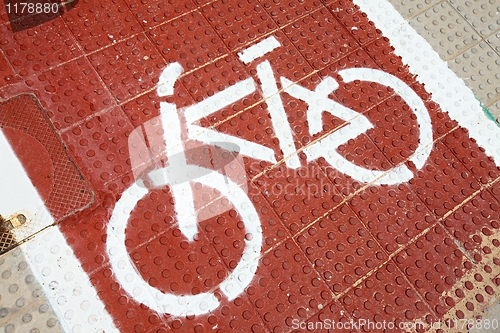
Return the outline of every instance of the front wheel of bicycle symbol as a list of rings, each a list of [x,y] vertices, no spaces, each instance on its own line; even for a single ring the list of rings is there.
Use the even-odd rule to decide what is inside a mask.
[[[177,295],[163,292],[149,284],[144,280],[127,253],[125,242],[125,230],[130,216],[137,203],[148,193],[148,189],[139,180],[126,190],[118,201],[108,224],[107,241],[107,250],[112,268],[118,281],[127,293],[133,296],[135,300],[160,313],[166,313],[176,316],[181,316],[205,314],[219,307],[220,303],[212,291],[193,295]],[[244,225],[247,234],[252,235],[245,238],[245,245],[241,259],[236,267],[227,278],[218,285],[218,289],[231,301],[242,293],[252,280],[256,271],[261,250],[262,240],[262,231],[259,218],[254,206],[245,191],[220,173],[214,172],[208,173],[205,168],[193,166],[200,169],[198,173],[206,175],[196,180],[201,184],[221,192],[222,196],[228,199],[239,214]]]

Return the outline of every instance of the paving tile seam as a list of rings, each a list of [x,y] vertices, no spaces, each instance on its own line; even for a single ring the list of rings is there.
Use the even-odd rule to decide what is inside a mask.
[[[335,16],[328,6],[323,4],[323,7],[320,6],[314,10],[296,18],[288,23],[257,38],[252,40],[231,52],[224,43],[228,53],[213,59],[198,67],[189,71],[184,72],[180,75],[179,79],[220,60],[232,55],[236,55],[239,50],[243,49],[252,44],[257,40],[271,35],[276,32],[281,32],[281,30],[305,17],[325,8],[331,13],[335,20],[344,27],[344,26]],[[96,50],[88,53],[82,52],[84,55],[67,61],[58,65],[52,67],[48,70],[54,69],[82,57],[86,57],[91,64],[95,72],[103,86],[114,99],[116,104],[120,106],[125,104],[141,96],[148,94],[157,89],[157,85],[143,92],[121,102],[113,95],[98,73],[96,69],[88,57],[89,56],[112,46],[116,44],[133,38],[139,35],[144,34],[154,47],[161,54],[155,44],[146,33],[146,28],[143,31],[129,36],[128,37]],[[323,70],[333,63],[348,56],[357,51],[361,48],[361,44],[353,37],[352,33],[346,29],[350,36],[358,43],[358,47],[344,56],[338,59],[334,59],[323,67],[313,71],[305,76],[300,81],[294,81],[295,84],[314,75]],[[266,98],[249,106],[207,128],[212,129],[230,120],[251,108],[266,102]],[[92,119],[98,114],[93,114],[84,119],[79,120],[79,121],[64,128],[64,132],[74,128],[88,120]],[[162,25],[166,24],[180,17],[196,11],[196,8],[175,18],[162,23],[154,27],[148,28],[150,30]],[[200,14],[211,28],[214,33],[220,38],[216,31],[200,11]],[[289,39],[289,37],[284,34],[299,54],[303,55]],[[215,0],[198,8],[203,8],[218,0]],[[281,88],[277,94],[284,92],[284,88]],[[102,114],[113,107],[110,107],[100,113]],[[383,37],[378,37],[371,42],[377,40]],[[388,96],[385,100],[392,96]],[[238,57],[238,61],[241,62]]]
[[[322,7],[320,7],[312,11],[300,16],[293,20],[282,26],[277,26],[277,28],[251,40],[239,46],[232,51],[228,47],[227,45],[223,43],[227,51],[227,53],[219,57],[212,59],[200,66],[188,71],[186,71],[180,74],[179,79],[184,77],[215,62],[229,56],[235,56],[236,60],[241,64],[244,65],[241,61],[238,56],[238,52],[249,47],[249,46],[254,44],[257,40],[266,38],[277,32],[281,32],[281,29],[285,28],[295,23],[301,19],[305,17],[322,9]],[[211,29],[217,36],[221,41],[222,39],[208,20],[200,11],[200,14]],[[210,4],[220,0],[214,0],[206,5]],[[199,9],[203,8],[207,5],[200,7]],[[159,25],[160,27],[163,23]]]
[[[0,322],[0,327],[6,326],[11,321],[15,319],[20,318],[26,313],[28,313],[36,307],[37,307],[42,304],[45,304],[46,302],[43,296],[45,295],[43,295],[37,299],[33,303],[33,301],[27,303],[27,306],[23,306],[17,313],[11,314],[3,318]]]
[[[213,3],[219,0],[212,0],[207,3],[194,9],[154,26],[146,28],[142,27],[136,16],[132,11],[127,2],[125,2],[127,8],[129,12],[134,18],[135,21],[141,26],[142,30],[136,33],[133,33],[125,38],[119,39],[107,45],[92,51],[88,52],[85,51],[68,24],[67,20],[64,19],[64,15],[60,15],[65,26],[71,34],[72,37],[82,54],[82,55],[68,60],[48,68],[45,71],[53,70],[63,66],[71,62],[84,57],[88,60],[97,76],[106,90],[114,99],[116,104],[120,105],[148,93],[156,88],[156,87],[144,93],[139,94],[129,99],[122,103],[119,102],[103,81],[101,75],[99,75],[96,69],[90,61],[89,56],[100,52],[112,46],[134,38],[142,34],[144,34],[146,38],[154,47],[157,52],[161,55],[161,54],[155,44],[150,38],[146,32],[153,30],[161,26],[187,15]],[[12,69],[14,74],[19,75],[14,69],[9,59],[5,57],[6,61]],[[36,76],[40,74],[34,74],[23,79],[24,83],[28,79]],[[4,22],[4,25],[8,26],[9,22]],[[209,63],[203,65],[203,67],[209,64]],[[0,50],[3,54],[3,50]],[[166,60],[164,64],[167,64]]]
[[[473,43],[472,43],[466,47],[463,48],[460,52],[453,56],[447,59],[448,60],[442,59],[447,63],[452,62],[460,56],[472,49],[473,47],[477,47],[480,43],[483,43],[487,45],[495,54],[499,55],[493,47],[486,41],[482,39],[481,39]],[[464,76],[460,75],[463,73],[459,72],[455,74],[463,80],[470,80],[470,76],[468,75]]]
[[[276,95],[283,93],[287,87],[278,89],[278,92],[251,105],[205,128],[214,130],[217,126],[221,125],[251,109],[266,102],[266,100]],[[304,77],[299,80],[292,82],[296,83],[300,83],[324,70],[330,66],[331,64],[343,59],[358,51],[360,49],[355,49],[347,54],[343,57],[339,59],[333,60],[323,67],[305,75]],[[295,153],[291,155],[285,157],[281,160],[277,161],[277,163],[271,166],[270,166],[253,178],[254,179],[261,175],[266,173],[303,150],[309,146],[301,148]],[[392,92],[379,101],[374,105],[365,110],[363,113],[366,113],[385,101],[396,95],[396,92]],[[342,125],[344,126],[339,126],[334,130],[328,132],[321,137],[313,141],[310,145],[315,143],[320,140],[324,138],[336,130],[340,129],[347,124],[347,122]],[[350,119],[352,120],[356,118]]]
[[[113,105],[108,107],[107,107],[93,114],[87,116],[66,127],[60,129],[57,131],[61,134],[63,134],[83,125],[84,124],[92,120],[97,117],[101,116],[117,108],[118,106],[121,110],[121,106],[117,105]],[[130,119],[126,116],[127,121],[130,123]]]
[[[5,59],[6,63],[9,67],[9,68],[13,74],[14,73],[17,77],[17,74],[13,66],[7,57],[4,51],[0,47],[0,52],[4,59]]]
[[[484,40],[486,43],[486,39],[490,37],[496,33],[496,32],[500,31],[500,26],[498,29],[487,36],[483,36],[483,34],[474,27],[472,22],[463,15],[453,3],[448,0],[443,0],[445,1],[450,5],[465,22],[467,22],[471,29],[472,28],[476,34],[480,36],[482,40]]]
[[[350,200],[365,190],[373,184],[371,183],[367,183],[346,197],[342,199],[342,201],[319,217],[314,220],[297,231],[296,234],[299,234],[303,232],[330,214],[335,210],[344,204],[348,205],[350,210],[352,210],[348,204],[349,200]],[[410,186],[410,191],[415,195],[418,200],[422,202],[426,209],[433,217],[434,215],[439,222],[439,218],[433,213],[425,203],[420,200],[418,196]],[[448,132],[439,137],[434,140],[433,144],[446,136],[455,130],[460,129],[460,126],[456,126]],[[379,246],[383,249],[381,245],[371,233],[368,228],[364,225],[363,221],[360,220],[364,227],[367,231],[375,240]],[[451,211],[444,215],[443,218],[447,217],[455,211]],[[391,171],[389,170],[377,179],[382,178]],[[267,253],[276,248],[278,246],[274,246],[265,253]],[[282,244],[287,240],[284,240],[276,244]],[[402,165],[407,161],[404,161],[397,165]],[[430,227],[424,230],[428,230],[422,233],[424,233],[431,229]],[[457,209],[461,207],[461,204],[455,208]],[[358,215],[355,212],[356,218]],[[460,161],[461,165],[463,163]],[[263,197],[267,200],[265,196]],[[372,181],[375,182],[376,180]]]
[[[294,239],[294,237],[290,237],[286,239],[290,239],[295,242],[296,246],[297,245]],[[286,228],[285,229],[290,235],[290,231]],[[430,209],[426,206],[428,205],[425,205],[426,209]],[[281,220],[282,219],[277,219],[281,222],[279,223],[282,223]],[[430,305],[426,302],[424,303],[427,304],[428,307]],[[413,286],[413,284],[409,283],[410,286]],[[319,274],[318,270],[317,272],[316,270],[316,274]],[[446,135],[452,132],[450,131],[451,132],[444,134]],[[284,241],[279,244],[282,244],[286,241]],[[407,277],[403,274],[403,277],[404,275],[406,280]],[[416,294],[421,296],[420,297],[422,296],[418,293]],[[459,127],[455,127],[455,131],[457,128]],[[266,251],[267,254],[270,251]],[[499,180],[497,179],[496,179],[495,182]],[[274,211],[273,209],[273,213],[276,214]],[[114,179],[116,179],[120,178],[118,177],[116,178]],[[447,230],[445,227],[444,229],[447,231]],[[340,205],[336,206],[338,208],[339,206]],[[122,112],[123,114],[123,110],[122,108]],[[411,188],[409,189],[413,191]],[[366,230],[366,226],[364,226],[365,228]],[[407,245],[405,247],[409,245],[407,243]],[[383,248],[385,252],[385,250],[383,247],[382,250]],[[362,220],[361,223],[363,223]],[[314,265],[311,266],[314,267]],[[460,162],[462,163],[461,160]],[[272,247],[275,248],[277,247]],[[398,268],[400,271],[399,267]],[[137,97],[136,95],[135,97]],[[468,197],[467,199],[469,199]],[[471,198],[470,200],[472,200]],[[343,202],[345,202],[344,200]],[[453,154],[453,151],[452,152]],[[109,185],[109,182],[108,183]],[[220,258],[220,255],[219,256]],[[348,314],[348,311],[347,312]],[[259,315],[260,317],[260,314]]]
[[[11,248],[13,250],[17,248],[23,244],[34,239],[36,235],[40,234],[43,231],[51,227],[55,227],[57,223],[53,223],[39,230],[35,230],[32,234],[19,240],[16,239],[15,235],[13,235],[16,242],[15,246]]]

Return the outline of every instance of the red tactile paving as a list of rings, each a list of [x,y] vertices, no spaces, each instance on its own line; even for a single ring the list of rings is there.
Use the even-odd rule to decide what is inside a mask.
[[[150,28],[165,23],[166,21],[170,21],[188,12],[192,11],[196,8],[193,2],[189,1],[181,1],[171,0],[158,2],[154,0],[125,0],[131,10],[135,15],[139,23],[145,28]]]
[[[423,322],[431,323],[436,321],[436,317],[433,315],[428,306],[415,290],[408,282],[404,274],[399,270],[395,264],[390,262],[377,270],[369,277],[360,284],[351,290],[344,296],[340,300],[343,305],[352,315],[356,319],[360,319],[371,320],[372,323],[386,324],[385,331],[391,330],[387,323],[393,323],[392,331],[405,331],[398,329],[402,322],[411,322],[418,318]],[[376,325],[371,327],[367,325],[359,330],[365,332],[371,332],[377,329]],[[379,325],[380,331],[384,331],[384,327]],[[417,329],[417,331],[424,332],[424,329]]]
[[[235,84],[248,78],[249,76],[241,64],[235,56],[231,55],[227,55],[206,65],[201,68],[197,69],[182,76],[180,81],[188,91],[195,101],[199,102]]]
[[[175,85],[175,92],[173,96],[170,96],[159,99],[155,90],[135,98],[123,104],[122,109],[127,115],[134,127],[135,128],[160,115],[160,102],[164,101],[171,103],[175,103],[178,108],[182,108],[194,104],[195,102],[183,86],[179,83]]]
[[[481,184],[487,184],[496,179],[500,176],[500,168],[495,165],[494,161],[490,158],[484,158],[484,150],[478,146],[475,140],[468,137],[467,130],[460,128],[452,132],[442,139],[443,143],[448,146],[455,155],[464,165]]]
[[[27,82],[28,86],[34,91],[38,98],[42,100],[43,105],[48,111],[49,116],[57,129],[63,130],[102,110],[115,106],[115,101],[86,57],[81,57],[56,68],[44,71],[31,77]],[[88,89],[89,86],[93,86],[92,90]]]
[[[293,22],[299,18],[306,15],[311,12],[320,9],[322,5],[321,1],[317,0],[307,2],[300,0],[286,1],[288,0],[266,0],[260,2],[264,8],[275,22],[279,26],[281,27],[288,24],[288,23]]]
[[[360,113],[364,113],[372,107],[379,103],[383,100],[394,94],[393,90],[387,87],[384,87],[376,83],[357,80],[353,82],[345,83],[338,72],[349,68],[372,68],[377,69],[378,67],[368,53],[362,49],[356,49],[355,51],[337,61],[331,63],[326,67],[320,70],[319,74],[322,78],[331,77],[335,78],[339,84],[339,88],[329,95],[332,98],[336,98],[342,105],[352,109]]]
[[[339,295],[344,292],[369,272],[373,270],[387,260],[387,256],[363,225],[347,205],[342,205],[295,237],[297,243],[335,295]]]
[[[416,116],[412,113],[410,108],[400,96],[396,95],[384,101],[366,113],[366,115],[373,123],[374,129],[367,131],[367,135],[384,154],[393,165],[398,165],[410,158],[418,147],[418,143],[419,125]]]
[[[446,146],[437,140],[426,164],[422,169],[416,172],[416,176],[409,181],[409,185],[436,216],[443,217],[447,212],[452,210],[475,192],[480,189],[480,184],[464,166]]]
[[[290,80],[296,82],[312,74],[313,69],[295,45],[293,45],[288,37],[281,31],[277,31],[272,35],[280,44],[279,48],[277,48],[277,52],[273,52],[265,57],[270,63],[276,77],[285,75]],[[264,59],[259,59],[245,66],[247,70],[251,75],[255,76],[256,72],[255,67]],[[279,88],[281,88],[281,82],[277,82]],[[259,38],[257,42],[263,39],[264,38]]]
[[[371,186],[349,200],[349,206],[356,213],[367,229],[376,240],[389,255],[405,247],[418,235],[430,227],[437,223],[436,217],[432,214],[421,200],[412,192],[408,186],[404,184],[390,187],[381,187]]]
[[[382,36],[381,31],[376,28],[373,22],[368,20],[366,14],[360,11],[358,6],[349,1],[345,1],[341,0],[328,6],[328,7],[336,18],[343,24],[360,45],[364,45]]]
[[[177,62],[183,67],[185,71],[191,71],[225,55],[229,52],[226,47],[202,15],[197,10],[186,14],[174,20],[161,25],[147,32],[147,36],[151,40],[167,63]]]
[[[268,329],[273,332],[289,332],[292,328],[292,319],[298,319],[303,322],[315,314],[332,300],[332,295],[328,287],[310,262],[293,241],[289,240],[262,256],[256,274],[259,278],[246,291],[248,297],[262,318]]]
[[[4,86],[20,81],[20,80],[15,74],[13,70],[4,53],[0,51],[0,83]]]
[[[219,0],[202,7],[200,11],[210,24],[220,38],[231,51],[235,50],[254,41],[260,37],[276,30],[277,26],[257,0],[247,0],[236,3],[224,0]],[[202,5],[206,1],[200,0],[194,0],[198,5]]]
[[[282,29],[287,36],[302,54],[312,67],[316,70],[322,69],[327,65],[359,47],[356,41],[332,14],[329,10],[323,8],[297,20]]]
[[[363,47],[370,56],[382,70],[395,76],[402,80],[408,84],[411,84],[415,82],[415,77],[402,62],[400,57],[394,54],[394,50],[390,43],[389,39],[386,37],[382,37]]]
[[[106,0],[96,3],[91,0],[82,0],[78,2],[77,7],[64,15],[63,19],[80,45],[84,52],[92,52],[125,39],[142,31],[139,24],[125,2],[122,0]]]
[[[319,165],[311,161],[306,167],[302,167],[295,170],[288,169],[282,164],[259,177],[255,181],[256,186],[258,186],[263,195],[292,235],[297,233],[310,224],[314,222],[335,207],[335,203],[330,199],[337,193],[327,176]]]
[[[90,61],[110,91],[119,103],[123,102],[137,95],[145,92],[151,89],[158,83],[158,79],[164,66],[164,63],[159,53],[147,37],[143,34],[139,34],[122,42],[117,43],[89,56]]]
[[[308,332],[312,329],[294,324],[338,321],[407,322],[417,320],[435,322],[449,311],[459,317],[465,314],[455,306],[467,296],[479,300],[491,294],[491,285],[499,281],[492,269],[500,260],[490,254],[500,243],[490,237],[499,227],[500,192],[499,169],[457,123],[451,120],[391,48],[390,42],[351,1],[203,1],[106,0],[98,2],[82,0],[70,11],[50,22],[13,34],[5,23],[0,26],[0,89],[7,98],[21,90],[36,94],[77,166],[96,194],[92,206],[65,219],[60,226],[121,332]],[[180,111],[250,77],[257,83],[255,92],[199,121],[199,125],[271,148],[279,165],[244,156],[230,164],[242,167],[240,187],[246,189],[262,226],[262,249],[254,279],[237,298],[229,301],[217,287],[232,271],[241,257],[247,236],[240,214],[218,192],[194,182],[196,205],[200,215],[199,233],[191,243],[183,236],[174,217],[173,197],[168,188],[152,189],[135,207],[126,229],[126,246],[137,271],[153,287],[176,294],[193,294],[213,290],[222,305],[207,315],[179,317],[156,313],[124,292],[112,270],[106,250],[106,228],[116,202],[133,182],[138,167],[129,155],[129,133],[160,115],[160,102],[174,103]],[[369,186],[333,168],[323,157],[311,162],[303,152],[299,152],[300,167],[293,169],[287,167],[256,72],[256,65],[268,59],[279,88],[281,75],[312,91],[329,75],[340,85],[328,98],[367,117],[375,127],[335,149],[346,160],[370,170],[388,170],[404,162],[415,175],[409,182],[397,185]],[[378,68],[403,80],[423,101],[431,117],[434,142],[429,158],[420,171],[408,160],[418,145],[420,131],[416,118],[400,96],[389,88],[365,81],[343,82],[338,72],[350,68]],[[308,104],[280,91],[296,149],[302,149],[347,124],[345,120],[323,112],[323,131],[311,136],[307,119]],[[177,61],[185,70],[175,82],[173,96],[159,97],[155,89],[164,67]],[[238,57],[239,52],[272,35],[282,46],[246,65]],[[200,143],[192,139],[186,146],[193,151],[186,157],[193,162],[200,154]],[[213,217],[209,212],[214,205],[228,206],[224,212]],[[347,332],[374,331],[365,327],[333,330]],[[471,287],[474,280],[488,281],[477,290]],[[471,311],[475,306],[471,300],[465,307]]]
[[[487,250],[485,250],[483,239],[484,237],[493,235],[500,226],[498,217],[500,209],[500,205],[492,196],[489,191],[482,191],[452,214],[443,221],[444,226],[460,243],[464,248],[472,254],[474,259],[479,262],[481,259],[474,256],[487,254]]]
[[[103,190],[102,186],[108,182],[115,179],[124,174],[130,169],[130,160],[128,154],[128,143],[127,139],[128,133],[133,129],[128,119],[119,107],[116,107],[103,114],[101,114],[64,133],[62,137],[68,146],[69,152],[74,156],[75,160],[81,171],[94,186]]]

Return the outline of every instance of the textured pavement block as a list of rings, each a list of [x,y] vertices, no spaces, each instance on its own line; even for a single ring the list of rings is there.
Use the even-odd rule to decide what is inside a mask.
[[[322,2],[318,0],[311,1],[307,2],[300,0],[266,0],[261,2],[264,8],[275,22],[280,27],[285,25],[296,20],[301,17],[306,15],[311,12],[318,10],[322,7]]]
[[[500,170],[491,158],[482,158],[480,157],[484,149],[478,146],[475,140],[468,138],[468,134],[466,130],[462,128],[460,128],[452,132],[442,139],[443,143],[448,146],[455,155],[481,184],[487,184],[496,179],[500,176]],[[460,141],[460,145],[456,143]]]
[[[83,268],[78,281],[68,272],[58,244],[32,250],[33,259],[40,254],[58,263],[40,267],[44,277],[63,276],[60,282],[73,284],[53,293],[62,312],[61,324],[76,332],[75,320],[96,327],[105,308],[120,332],[145,333],[221,331],[250,332],[305,332],[313,329],[294,326],[298,323],[362,320],[397,323],[423,321],[429,324],[450,315],[473,318],[493,298],[500,280],[496,271],[500,264],[495,233],[498,227],[499,171],[492,157],[498,158],[494,123],[483,124],[478,102],[433,51],[385,1],[354,0],[262,0],[166,1],[136,0],[79,1],[76,7],[53,22],[12,35],[4,23],[0,43],[0,89],[7,94],[25,87],[36,93],[63,139],[72,158],[96,192],[92,206],[67,218],[59,226]],[[463,10],[437,0],[417,1],[402,0],[398,7],[452,64],[469,70],[490,106],[497,102],[494,22],[481,22],[485,8],[464,3]],[[155,160],[165,167],[176,158],[164,154],[175,134],[184,144],[186,163],[206,168],[216,182],[207,183],[186,165],[188,183],[176,194],[179,178],[167,176],[168,185],[145,189],[137,179],[146,179],[146,161]],[[323,157],[308,158],[307,148],[339,131],[337,141],[319,148]],[[401,167],[388,178],[397,184],[379,185],[365,175]],[[91,282],[104,308],[92,306],[80,287],[90,287]],[[211,147],[215,142],[237,141],[241,150],[235,154]],[[347,140],[357,119],[366,119],[374,126]],[[199,223],[192,241],[182,230],[187,215]],[[328,106],[312,112],[319,99],[307,99],[318,88]],[[7,324],[18,326],[34,320],[21,315]],[[184,305],[187,297],[202,294],[212,296]],[[222,162],[233,174],[225,175],[216,152],[227,155]],[[422,141],[429,145],[430,157],[417,148]],[[226,293],[236,286],[243,287],[230,300]],[[193,210],[180,206],[185,198],[193,202]],[[135,159],[133,145],[146,149]],[[369,327],[343,331],[374,332]],[[400,179],[406,166],[410,180]],[[478,11],[468,20],[467,8]],[[246,264],[244,271],[235,271],[240,262]],[[217,303],[209,312],[206,301]],[[238,191],[227,192],[232,183]],[[230,276],[230,285],[220,286]],[[194,129],[200,132],[187,140]]]
[[[465,81],[468,87],[473,91],[476,96],[483,104],[487,105],[500,98],[500,55],[491,48],[489,44],[481,42],[455,58],[449,64],[450,68],[459,74]]]
[[[465,250],[469,252],[472,257],[477,262],[481,261],[481,255],[488,255],[486,247],[491,245],[484,240],[489,236],[493,235],[500,226],[500,207],[498,203],[491,195],[489,191],[482,191],[463,206],[448,217],[443,222],[444,227],[449,230],[452,235],[461,243]]]
[[[387,323],[392,322],[397,329],[401,322],[411,322],[419,318],[423,323],[428,323],[436,322],[436,318],[427,305],[414,290],[414,289],[407,281],[403,274],[396,265],[390,262],[374,272],[366,279],[352,289],[344,296],[340,298],[341,304],[348,310],[350,315],[356,320],[362,319],[371,320],[373,325],[377,322],[381,323],[385,321]],[[360,331],[367,332],[373,331],[374,326],[370,327],[366,325]],[[416,332],[425,332],[425,328],[419,328]]]
[[[28,83],[40,100],[43,106],[47,109],[49,116],[57,129],[63,130],[96,113],[115,106],[115,101],[105,85],[101,81],[95,70],[86,57],[82,57],[55,68],[42,72],[32,78]],[[86,89],[88,85],[93,86],[93,90]]]
[[[233,51],[251,43],[252,41],[277,29],[277,26],[261,4],[254,0],[244,0],[237,4],[231,3],[223,0],[219,0],[199,9],[220,38],[231,51]],[[201,0],[194,1],[199,5],[205,2]],[[220,22],[218,17],[225,17],[224,22]]]
[[[161,74],[164,67],[164,62],[159,53],[145,34],[139,34],[120,43],[117,43],[89,56],[90,61],[110,91],[119,103],[121,103],[149,90],[153,89],[158,83],[158,78]]]
[[[145,28],[153,27],[175,19],[189,12],[194,10],[195,6],[193,2],[189,1],[178,1],[172,0],[160,2],[152,0],[125,0],[131,10],[141,25]]]
[[[323,68],[328,64],[344,56],[360,46],[358,44],[352,36],[327,9],[321,9],[296,21],[283,29],[285,33],[288,37],[314,69],[319,69]],[[323,22],[327,22],[329,28],[327,28]]]
[[[376,240],[387,253],[393,253],[404,248],[418,235],[423,232],[428,228],[437,223],[437,220],[420,199],[412,192],[408,186],[401,184],[396,187],[380,188],[373,186],[360,193],[349,200],[349,205]]]
[[[44,294],[41,286],[34,276],[27,259],[19,248],[18,248],[0,256],[0,330],[7,332],[37,332],[58,333],[63,331],[52,308],[49,304],[47,298]]]
[[[444,144],[437,142],[434,146],[428,161],[422,170],[416,171],[416,177],[409,181],[409,185],[436,216],[441,217],[461,203],[472,194],[480,189],[479,183],[455,156]]]
[[[449,0],[449,2],[474,28],[482,37],[486,37],[500,29],[500,19],[497,14],[500,10],[500,5],[494,0],[481,1],[477,0],[457,1],[459,0]]]
[[[256,275],[260,277],[246,290],[248,297],[260,315],[268,329],[273,332],[288,332],[294,318],[301,320],[306,320],[321,310],[324,306],[332,301],[332,295],[328,287],[293,241],[290,240],[264,255],[260,260]]]
[[[0,25],[0,47],[13,66],[15,72],[24,77],[35,74],[76,58],[83,54],[82,50],[77,46],[77,41],[60,17],[43,25],[32,28],[19,32],[13,33],[9,25]]]
[[[387,256],[358,218],[347,205],[342,205],[314,224],[308,227],[294,238],[297,243],[323,279],[328,285],[332,292],[339,295],[385,261]]]

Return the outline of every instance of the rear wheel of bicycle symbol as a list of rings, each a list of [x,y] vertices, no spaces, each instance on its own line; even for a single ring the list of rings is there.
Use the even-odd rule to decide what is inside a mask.
[[[262,243],[262,229],[257,212],[246,192],[237,184],[224,175],[204,167],[186,164],[182,139],[180,117],[174,104],[161,102],[160,119],[164,129],[164,141],[166,148],[169,161],[178,161],[179,165],[171,165],[149,172],[148,177],[157,179],[156,186],[170,186],[174,199],[174,206],[180,230],[191,241],[197,231],[197,217],[194,207],[194,200],[190,182],[195,180],[205,186],[217,190],[229,201],[239,214],[250,237],[246,238],[242,258],[229,276],[216,287],[231,301],[242,293],[251,282],[257,269]],[[160,313],[166,313],[176,316],[198,315],[208,313],[219,307],[220,303],[213,291],[192,295],[179,295],[163,292],[147,283],[138,271],[128,254],[125,244],[125,231],[130,216],[138,201],[149,192],[142,179],[138,179],[123,194],[116,204],[107,228],[107,250],[112,268],[119,283],[135,300]],[[350,123],[342,129],[327,136],[304,150],[309,161],[324,157],[333,167],[358,180],[375,184],[398,184],[413,178],[413,173],[403,164],[386,172],[370,170],[353,164],[334,151],[337,147],[374,127],[366,117],[333,101],[327,96],[340,86],[333,78],[327,77],[313,92],[281,76],[283,91],[308,104],[307,118],[310,132],[316,135],[321,129],[321,113],[327,111]],[[239,153],[275,163],[274,151],[259,144],[197,126],[194,122],[229,105],[255,91],[255,82],[248,78],[198,103],[183,110],[187,122],[188,138],[211,144],[215,141],[226,142],[240,149]],[[339,71],[345,82],[360,81],[374,82],[390,87],[405,100],[416,116],[420,131],[419,144],[415,153],[408,159],[414,162],[418,169],[422,168],[432,149],[432,128],[429,114],[423,102],[414,91],[398,78],[379,70],[360,68]],[[294,158],[298,152],[291,152],[289,147],[294,147],[290,129],[283,126],[287,121],[269,61],[264,61],[257,66],[257,74],[262,85],[263,96],[268,104],[274,129],[284,152],[287,166],[293,168],[298,167]],[[182,67],[176,63],[167,66],[160,78],[158,96],[172,95],[174,84],[182,72]],[[280,46],[274,38],[270,37],[252,50],[256,45],[239,54],[243,62],[250,62]],[[187,175],[178,177],[183,171]]]

